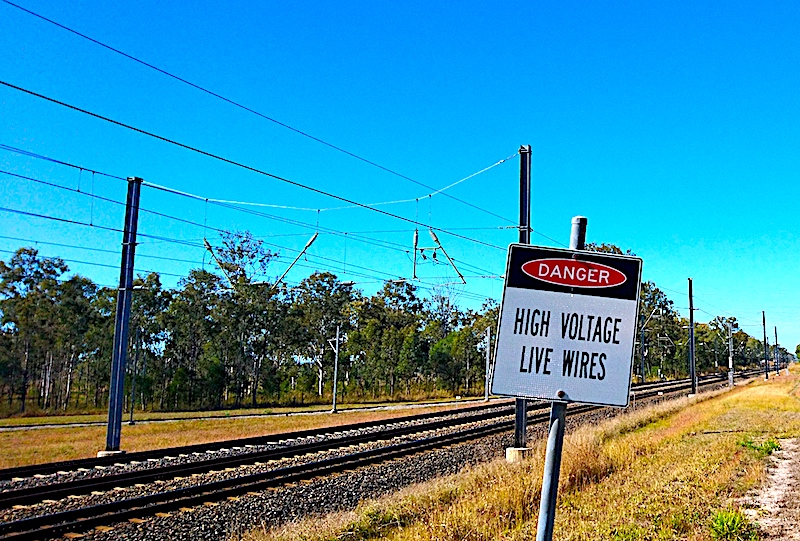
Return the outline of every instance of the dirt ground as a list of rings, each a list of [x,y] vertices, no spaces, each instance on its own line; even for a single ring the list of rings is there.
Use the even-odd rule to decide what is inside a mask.
[[[765,483],[754,493],[747,496],[743,502],[748,517],[760,525],[762,532],[762,539],[773,540],[800,541],[800,439],[780,440],[781,449],[773,453]]]

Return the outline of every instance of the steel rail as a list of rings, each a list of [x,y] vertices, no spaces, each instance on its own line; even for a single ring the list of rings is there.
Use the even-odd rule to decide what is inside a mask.
[[[350,424],[333,427],[324,427],[299,431],[212,442],[183,446],[128,453],[124,455],[78,459],[4,469],[0,470],[0,480],[54,474],[60,471],[73,471],[79,468],[91,468],[135,461],[144,461],[153,458],[222,450],[231,448],[263,445],[281,440],[294,440],[324,435],[333,431],[344,432],[352,430],[360,430],[377,427],[390,423],[411,422],[460,413],[467,413],[506,406],[511,408],[511,404],[504,400],[463,408],[451,408],[446,410]]]
[[[307,443],[302,443],[288,447],[256,451],[238,455],[217,457],[180,464],[169,465],[137,471],[116,473],[96,477],[58,482],[44,486],[27,487],[0,492],[0,507],[8,508],[17,505],[28,505],[48,499],[54,500],[122,487],[208,472],[214,470],[240,466],[262,461],[277,460],[285,458],[334,449],[380,439],[390,439],[410,434],[483,421],[512,414],[511,408],[502,406],[490,412],[442,420],[424,424],[391,428],[396,422],[387,422],[384,430],[341,437]],[[677,385],[685,385],[685,381],[659,383],[657,388],[667,390]],[[548,403],[531,403],[528,408],[528,412],[546,408]],[[348,431],[336,431],[340,433]]]
[[[0,539],[37,539],[50,538],[69,532],[84,531],[102,525],[198,505],[208,502],[221,500],[248,492],[279,486],[298,481],[320,477],[432,449],[483,437],[513,428],[513,421],[509,420],[469,429],[463,431],[406,442],[274,470],[123,500],[0,524]],[[681,382],[677,385],[671,383],[641,393],[641,398],[653,397],[666,392],[678,392],[690,387],[690,382]],[[601,406],[578,405],[569,411],[571,416],[602,409]],[[704,386],[724,381],[725,376],[712,376],[701,379]],[[540,413],[530,418],[534,423],[545,422],[548,418],[548,413]],[[741,373],[739,377],[747,377],[749,373]]]
[[[460,413],[466,413],[499,407],[507,401],[496,402],[464,408],[452,408],[447,410],[351,424],[334,427],[324,427],[293,432],[229,440],[135,452],[115,456],[87,458],[0,469],[0,481],[30,477],[37,475],[49,475],[64,471],[74,471],[80,468],[92,469],[98,466],[106,466],[194,453],[206,452],[205,453],[238,447],[256,446],[274,443],[278,440],[295,440],[323,435],[332,431],[344,432],[377,427],[390,423],[411,422]],[[690,379],[684,379],[642,384],[638,383],[632,384],[632,391],[663,385],[677,384]],[[508,407],[513,407],[509,402]]]
[[[108,503],[25,519],[0,525],[0,539],[33,539],[50,538],[66,533],[86,530],[100,525],[123,521],[128,519],[168,512],[184,507],[191,507],[251,492],[354,469],[364,466],[486,436],[507,430],[513,426],[513,419],[455,433],[395,444],[318,461],[225,480]],[[532,417],[535,422],[544,422],[548,417],[548,413],[541,413]],[[583,413],[598,408],[595,406],[582,406],[573,413]]]
[[[483,421],[510,415],[514,412],[509,408],[500,408],[498,410],[461,417],[442,419],[437,421],[385,429],[379,432],[368,432],[279,448],[256,451],[238,455],[218,457],[204,460],[134,471],[118,473],[97,477],[58,482],[44,486],[28,487],[0,492],[0,507],[8,508],[17,505],[27,505],[47,499],[53,500],[121,487],[207,472],[214,470],[245,465],[263,461],[275,460],[339,448],[372,441],[396,438],[407,435]],[[546,404],[535,404],[528,411],[545,408]]]

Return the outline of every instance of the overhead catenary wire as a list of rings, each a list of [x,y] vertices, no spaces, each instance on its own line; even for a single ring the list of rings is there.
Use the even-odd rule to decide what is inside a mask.
[[[79,194],[83,196],[88,197],[121,206],[125,206],[127,203],[102,196],[96,194],[84,192],[76,189],[28,176],[18,174],[0,169],[0,173],[21,179],[64,190]],[[166,218],[198,227],[204,227],[203,224],[175,216],[148,209],[143,207],[139,207],[139,211]],[[222,233],[226,232],[225,230],[212,227],[207,228]]]
[[[20,215],[44,219],[81,226],[94,228],[105,231],[123,233],[121,229],[105,226],[101,226],[77,220],[73,220],[26,211],[4,207],[0,207],[0,211],[12,213]],[[205,248],[202,243],[138,232],[137,236],[145,238],[149,238],[182,245],[197,248]],[[348,262],[348,266],[388,276],[393,276],[393,274],[384,271],[380,271]],[[333,258],[318,255],[308,254],[308,256],[314,258],[333,263],[343,263]],[[273,243],[265,243],[265,245],[296,253],[298,250]]]
[[[466,236],[414,220],[334,194],[260,169],[177,141],[87,110],[24,88],[0,79],[0,84],[7,87],[98,119],[199,154],[272,179],[355,206],[396,219],[437,231],[457,238],[502,251],[507,249],[505,248],[470,237]]]
[[[0,150],[3,150],[69,167],[74,169],[124,181],[128,180],[124,177],[112,174],[43,155],[8,145],[0,143]],[[208,198],[172,188],[144,181],[143,185],[171,193],[195,199],[202,202],[216,204],[221,207],[243,212],[251,213],[256,212],[251,209],[242,208],[232,204],[228,205],[221,199]],[[497,226],[467,227],[441,227],[436,230],[449,231],[482,231],[518,229],[519,225],[501,225]],[[415,229],[382,229],[376,230],[342,231],[337,233],[354,235],[363,234],[411,233]],[[531,232],[560,245],[564,244],[532,228]],[[302,233],[267,235],[258,238],[281,236],[305,235]],[[276,204],[276,208],[302,208],[300,207],[287,207]],[[291,219],[280,217],[274,217],[283,221],[288,221]],[[178,218],[163,213],[162,215],[176,219]],[[146,209],[142,209],[146,212],[154,212]],[[328,231],[320,231],[322,235]],[[308,208],[315,211],[321,210]]]
[[[59,189],[68,191],[121,206],[125,206],[124,202],[86,192],[58,184],[0,169],[0,173]],[[224,234],[229,230],[218,228],[183,218],[140,207],[140,211],[158,216],[167,218]],[[315,227],[308,223],[263,213],[249,209],[239,209],[233,206],[211,201],[223,207],[242,211],[263,217],[305,227]],[[404,252],[409,251],[398,244],[383,240],[366,238],[353,234],[351,237],[368,244],[389,248],[394,247]],[[325,233],[340,235],[345,235],[346,233],[326,228]],[[209,201],[196,195],[194,199]]]
[[[6,144],[0,143],[0,150],[11,152],[41,160],[50,162],[87,172],[124,181],[128,180],[124,177],[114,175],[89,168],[88,167],[80,166],[36,153],[15,147]]]
[[[93,247],[70,244],[53,242],[41,240],[6,236],[0,236],[0,239],[7,240],[11,240],[19,242],[32,243],[36,245],[45,245],[89,251],[99,253],[105,253],[119,255],[119,251]],[[191,260],[164,256],[160,256],[137,253],[135,257],[140,258],[155,259],[165,261],[202,265],[202,261]]]
[[[118,205],[125,206],[124,202],[101,196],[36,178],[7,171],[0,169],[0,174],[5,174],[13,177],[45,185]],[[210,230],[223,234],[230,231],[190,220],[140,207],[140,211],[162,217]],[[315,227],[314,225],[304,222],[267,214],[249,209],[239,209],[229,205],[212,201],[212,203],[228,208],[239,210],[266,218],[304,227]],[[359,241],[386,248],[393,248],[400,251],[409,252],[406,248],[399,244],[380,239],[371,239],[367,237],[362,237],[353,233],[350,237]],[[342,236],[348,234],[333,229],[325,228],[325,233]],[[206,200],[196,195],[195,199]]]
[[[360,208],[361,205],[351,205],[325,208],[303,207],[250,201],[232,200],[206,197],[184,191],[180,191],[180,195],[213,203],[218,203],[235,205],[240,206],[248,206],[289,210],[320,212],[336,211],[356,208]],[[476,172],[433,192],[414,198],[402,199],[370,203],[364,204],[371,207],[413,202],[439,194],[450,188],[485,172],[509,160],[518,155],[518,152]],[[162,187],[152,183],[147,183],[148,186],[161,188]]]
[[[344,154],[398,177],[431,190],[437,189],[375,162],[278,120],[206,88],[131,55],[87,35],[23,7],[8,0],[1,0],[5,3],[38,18],[122,56],[200,91],[241,109],[278,125]],[[447,197],[470,207],[503,220],[510,223],[515,223],[515,221],[483,208],[448,194],[442,194]]]
[[[730,317],[736,317],[740,325],[742,321],[750,321],[752,325],[756,324],[752,319],[742,319],[736,316],[735,312],[723,309],[719,307],[712,305],[700,297],[693,293],[693,298],[695,302],[700,302],[714,309],[721,311],[723,315],[727,315]],[[681,295],[686,295],[686,291],[681,291],[674,289],[657,285],[658,289]],[[696,310],[704,312],[714,317],[718,317],[706,311],[696,307]]]
[[[69,259],[56,256],[52,256],[42,255],[41,257],[48,259],[58,259],[62,261],[85,265],[109,268],[118,269],[120,265],[114,265],[88,261]],[[154,273],[162,275],[183,278],[183,275],[159,271],[144,269],[135,269],[136,271],[149,274]],[[0,249],[0,253],[15,254],[15,251]]]

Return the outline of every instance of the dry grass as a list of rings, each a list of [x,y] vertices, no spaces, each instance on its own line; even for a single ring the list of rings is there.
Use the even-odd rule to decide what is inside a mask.
[[[710,539],[711,522],[719,510],[735,508],[735,498],[762,479],[765,460],[743,441],[760,443],[772,437],[796,437],[800,435],[800,378],[796,375],[751,384],[726,392],[677,401],[625,415],[598,426],[579,429],[566,437],[561,474],[559,505],[554,538],[559,540],[660,539]],[[290,539],[313,541],[392,539],[400,541],[434,540],[443,541],[523,540],[535,538],[542,472],[543,451],[540,444],[535,458],[519,465],[495,461],[440,480],[410,488],[394,496],[367,503],[352,512],[290,524],[271,532],[253,532],[248,541],[282,541]]]
[[[252,408],[203,411],[165,412],[135,411],[135,421],[152,420],[175,420],[195,418],[221,418],[246,416],[283,415],[294,413],[301,413],[326,412],[330,410],[330,404],[290,407]],[[95,422],[105,422],[107,418],[107,411],[85,413],[71,413],[60,415],[40,414],[36,412],[4,418],[0,418],[0,427],[10,427],[24,425],[57,424],[65,424]],[[365,403],[355,404],[339,404],[337,408],[341,411],[349,411],[376,408],[410,406],[418,405],[419,402],[400,401],[400,402]],[[434,406],[438,403],[452,406],[454,400],[450,398],[438,399],[426,399],[425,403]],[[469,399],[461,401],[465,406],[474,404],[478,399]]]
[[[178,420],[160,423],[142,423],[131,426],[124,423],[122,428],[121,449],[131,452],[266,435],[324,427],[334,427],[346,424],[386,419],[451,408],[450,406],[366,412],[351,410],[334,415],[267,416],[248,418],[218,418],[203,420]],[[12,467],[95,456],[97,451],[105,447],[106,430],[104,426],[49,428],[0,432],[0,468]]]

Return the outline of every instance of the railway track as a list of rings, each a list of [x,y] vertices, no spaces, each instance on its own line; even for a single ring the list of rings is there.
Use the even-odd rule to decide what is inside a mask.
[[[387,440],[475,423],[484,424],[434,436],[424,436],[400,443],[394,443],[319,460],[207,482],[191,486],[132,497],[14,520],[0,524],[0,539],[48,539],[72,532],[83,532],[96,527],[221,501],[249,493],[321,477],[492,435],[511,430],[514,424],[511,406],[491,404],[448,413],[467,414],[460,417],[432,420],[444,413],[411,416],[390,420],[391,426],[376,432],[358,433],[358,427],[376,429],[377,423],[362,423],[341,428],[341,436],[324,441],[313,441],[231,457],[222,457],[140,471],[115,473],[94,478],[74,480],[37,487],[29,487],[0,493],[0,507],[27,505],[45,500],[51,501],[123,487],[137,485],[247,464],[315,453],[381,440]],[[689,379],[635,386],[632,390],[639,399],[689,390]],[[535,403],[529,409],[529,423],[545,423],[549,416],[547,403]],[[601,409],[600,407],[575,405],[568,410],[570,417]],[[701,387],[725,382],[725,376],[712,376],[699,380]],[[320,431],[304,431],[306,437],[321,436]],[[412,426],[406,422],[420,422]]]

